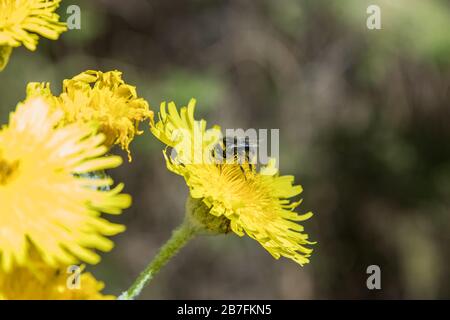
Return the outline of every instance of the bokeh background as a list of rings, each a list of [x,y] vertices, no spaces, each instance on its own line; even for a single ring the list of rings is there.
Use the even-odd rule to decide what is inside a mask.
[[[62,80],[88,69],[123,71],[125,80],[137,86],[138,94],[146,98],[155,111],[163,100],[185,105],[192,96],[198,99],[198,115],[225,128],[280,128],[281,173],[294,175],[304,187],[302,212],[313,210],[316,215],[304,224],[312,239],[318,241],[310,264],[302,268],[287,259],[275,260],[253,240],[232,235],[195,239],[171,261],[144,291],[141,299],[179,299],[310,299],[353,298],[357,299],[450,298],[450,221],[449,210],[450,188],[450,3],[445,0],[348,0],[344,1],[306,0],[263,0],[253,1],[171,0],[104,0],[100,1],[63,1],[60,11],[63,20],[67,19],[66,8],[71,4],[80,5],[82,17],[81,30],[70,30],[57,41],[41,40],[37,52],[32,53],[23,48],[15,49],[9,65],[0,75],[0,121],[6,123],[8,114],[25,95],[26,84],[31,81],[51,81],[53,92],[60,92]],[[127,225],[127,232],[115,237],[116,247],[112,252],[104,254],[101,264],[87,268],[106,283],[106,292],[116,294],[127,288],[181,221],[187,190],[183,179],[167,171],[161,152],[162,145],[147,132],[132,143],[133,162],[111,172],[115,179],[126,183],[126,191],[134,196],[134,205],[116,220]],[[380,265],[383,289],[371,291],[366,288],[366,267],[372,264]],[[370,3],[381,6],[382,30],[368,30],[366,8]]]

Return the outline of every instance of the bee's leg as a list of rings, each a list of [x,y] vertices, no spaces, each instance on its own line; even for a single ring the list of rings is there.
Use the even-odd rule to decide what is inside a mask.
[[[245,168],[241,165],[239,165],[239,167],[241,171],[242,172],[245,179],[246,180],[247,180]]]
[[[244,150],[245,148],[245,153],[246,157],[250,158],[249,157],[250,153],[251,149],[250,151],[250,145],[248,144],[246,144]]]
[[[217,165],[219,169],[219,174],[223,173],[222,172],[223,158],[222,156],[222,159],[220,159],[216,158],[216,154],[214,150],[213,153],[214,151],[214,157],[215,165]],[[223,151],[221,152],[223,153]],[[223,156],[223,154],[221,155]],[[220,152],[219,153],[220,155]]]
[[[253,170],[255,167],[250,157],[250,153],[246,151],[245,156],[244,154],[245,159],[245,163],[249,165],[248,166],[250,170],[250,171],[254,171]]]

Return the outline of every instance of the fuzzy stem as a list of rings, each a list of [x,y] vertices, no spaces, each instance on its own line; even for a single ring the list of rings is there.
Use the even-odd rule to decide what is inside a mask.
[[[153,278],[168,261],[183,247],[193,238],[197,235],[198,231],[195,227],[193,227],[186,219],[185,222],[173,231],[171,238],[162,246],[157,254],[154,258],[141,274],[138,277],[127,291],[123,292],[118,298],[120,300],[133,300],[140,294],[142,290]]]

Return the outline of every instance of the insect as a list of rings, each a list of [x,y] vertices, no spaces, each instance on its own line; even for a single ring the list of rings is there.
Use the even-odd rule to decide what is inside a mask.
[[[212,152],[214,158],[218,164],[235,163],[239,163],[240,168],[245,177],[247,169],[253,170],[254,166],[253,161],[255,157],[256,152],[257,144],[251,142],[249,137],[247,136],[243,138],[235,136],[225,136],[214,148]]]

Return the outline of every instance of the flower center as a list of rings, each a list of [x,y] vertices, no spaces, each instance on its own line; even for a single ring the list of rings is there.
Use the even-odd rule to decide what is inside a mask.
[[[0,185],[6,185],[6,184],[13,176],[16,173],[19,166],[19,161],[17,161],[9,162],[4,159],[0,159]]]

